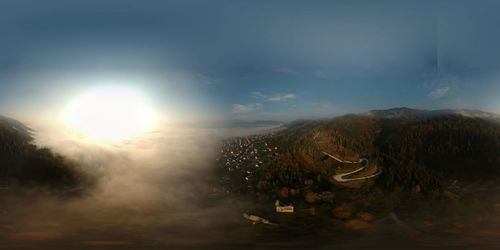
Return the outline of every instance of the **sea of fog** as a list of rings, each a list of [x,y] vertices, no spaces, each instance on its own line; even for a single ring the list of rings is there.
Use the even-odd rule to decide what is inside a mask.
[[[205,204],[204,200],[209,189],[208,183],[214,178],[213,171],[218,146],[220,141],[229,137],[258,133],[269,128],[205,128],[166,126],[162,129],[150,131],[136,138],[120,142],[104,143],[86,140],[69,129],[42,126],[34,127],[35,144],[40,147],[47,147],[77,163],[78,168],[96,182],[92,188],[85,187],[83,195],[76,197],[59,197],[35,190],[21,196],[1,197],[0,218],[0,248],[6,249],[31,247],[39,249],[93,248],[129,247],[133,249],[162,246],[186,247],[219,245],[223,242],[248,242],[248,234],[239,232],[235,234],[228,228],[245,226],[239,209],[235,209],[235,204]]]

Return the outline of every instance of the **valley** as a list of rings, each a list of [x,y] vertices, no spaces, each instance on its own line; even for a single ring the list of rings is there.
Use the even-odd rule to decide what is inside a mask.
[[[251,243],[255,246],[267,248],[325,246],[371,248],[374,244],[385,249],[388,245],[405,246],[409,241],[417,248],[427,245],[450,247],[458,245],[485,246],[498,244],[499,231],[495,225],[500,219],[499,175],[500,127],[494,116],[467,116],[450,112],[430,112],[397,109],[347,115],[324,120],[301,120],[248,136],[241,136],[222,140],[217,150],[199,143],[194,139],[179,156],[183,163],[192,160],[185,155],[197,147],[215,151],[216,155],[205,153],[207,158],[184,166],[203,166],[161,180],[162,188],[149,183],[164,170],[150,169],[143,186],[123,186],[119,183],[105,196],[98,196],[109,177],[102,176],[100,186],[96,186],[73,168],[72,162],[47,149],[39,148],[32,144],[30,133],[11,128],[12,122],[4,122],[0,135],[4,138],[1,150],[2,167],[0,189],[0,200],[7,206],[0,209],[0,239],[18,246],[23,241],[53,244],[69,238],[76,246],[91,242],[140,246],[166,232],[176,232],[177,239],[191,239],[195,231],[199,241],[219,248]],[[65,218],[77,218],[81,216],[87,221],[78,223],[63,238],[61,222]],[[132,202],[120,203],[129,200],[128,194],[146,187],[150,188]],[[53,218],[48,220],[32,212],[43,207]],[[20,160],[26,156],[44,160],[32,165]],[[175,238],[159,241],[159,246],[175,246]],[[60,171],[46,179],[37,171]],[[110,212],[132,220],[113,220]],[[109,203],[105,200],[121,195],[126,198]],[[213,156],[213,164],[205,165],[209,156]],[[213,233],[205,234],[204,227],[210,228]],[[111,235],[106,232],[110,229],[120,234]],[[146,167],[139,162],[137,170]],[[193,222],[201,220],[205,227]],[[169,194],[176,199],[164,199]],[[179,189],[171,189],[174,182]],[[138,173],[131,171],[132,179]],[[183,219],[171,221],[171,217]],[[62,211],[65,217],[58,218]]]
[[[397,225],[411,228],[426,227],[424,221],[444,221],[441,226],[446,227],[483,216],[486,211],[496,211],[498,202],[493,190],[500,188],[495,185],[499,179],[500,123],[492,115],[472,117],[449,111],[424,111],[405,109],[394,109],[357,114],[352,114],[321,121],[298,121],[276,131],[253,137],[241,137],[224,142],[218,172],[222,177],[214,190],[223,190],[221,197],[245,197],[261,205],[242,211],[256,214],[286,228],[293,224],[309,223],[307,218],[320,218],[323,222],[319,228],[331,226],[353,230],[361,230],[374,227],[385,217]],[[278,214],[272,210],[275,200],[295,206],[295,214]],[[485,142],[488,146],[488,151],[481,151]],[[453,224],[442,216],[452,218]],[[472,186],[477,192],[470,192]],[[372,219],[366,221],[365,215]]]

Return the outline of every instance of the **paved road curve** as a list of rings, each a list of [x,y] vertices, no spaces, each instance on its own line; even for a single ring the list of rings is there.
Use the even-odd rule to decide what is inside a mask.
[[[366,176],[361,177],[349,178],[343,178],[346,176],[359,172],[363,170],[368,166],[369,166],[369,160],[366,158],[361,158],[357,161],[356,162],[344,160],[338,158],[328,153],[323,151],[322,153],[330,157],[331,158],[336,160],[342,163],[353,164],[362,163],[363,161],[367,162],[364,165],[357,169],[353,171],[345,173],[333,175],[333,179],[338,182],[346,182],[358,180],[367,179],[372,178],[378,175],[383,171],[379,170],[374,174]]]
[[[357,161],[353,161],[343,160],[335,156],[324,151],[322,151],[322,153],[331,158],[339,162],[344,163],[351,164],[355,164],[362,163],[364,160],[365,162],[366,163],[359,168],[353,171],[345,173],[333,175],[333,179],[338,182],[347,182],[366,179],[372,178],[377,176],[383,171],[380,169],[374,174],[366,176],[350,178],[345,178],[345,177],[358,172],[363,171],[368,165],[369,167],[369,160],[366,158],[361,158]],[[319,144],[316,140],[316,139],[319,134],[319,132],[318,131],[313,138],[318,148],[320,148]]]

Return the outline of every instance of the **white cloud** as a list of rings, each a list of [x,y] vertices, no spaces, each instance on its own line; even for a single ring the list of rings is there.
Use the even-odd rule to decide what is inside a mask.
[[[265,97],[267,96],[262,93],[257,91],[254,91],[250,92],[251,97],[260,99],[265,98],[267,98]]]
[[[290,94],[281,95],[277,95],[273,96],[267,98],[266,101],[275,102],[284,102],[290,99],[292,99],[296,98],[296,95],[292,93],[288,93]]]
[[[442,86],[435,89],[429,93],[429,96],[433,98],[440,98],[444,96],[449,93],[450,87],[446,86]]]
[[[264,94],[261,92],[256,91],[252,91],[251,93],[250,91],[250,96],[257,99],[262,99],[267,102],[285,102],[290,99],[293,99],[297,97],[295,94],[291,93],[286,94],[268,95]]]
[[[232,105],[233,113],[236,114],[247,113],[255,111],[259,109],[260,108],[260,104],[246,104],[248,105],[240,104],[234,104]]]

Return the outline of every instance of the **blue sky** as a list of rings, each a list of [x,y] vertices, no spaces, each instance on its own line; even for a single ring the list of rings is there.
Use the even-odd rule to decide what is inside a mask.
[[[84,89],[111,83],[129,85],[142,89],[164,113],[208,118],[289,120],[298,118],[323,117],[345,113],[400,106],[431,109],[444,108],[477,108],[500,113],[500,45],[500,17],[497,12],[500,4],[494,1],[233,1],[135,1],[128,0],[72,1],[52,0],[42,1],[4,0],[0,4],[0,113],[12,115],[56,110]]]

